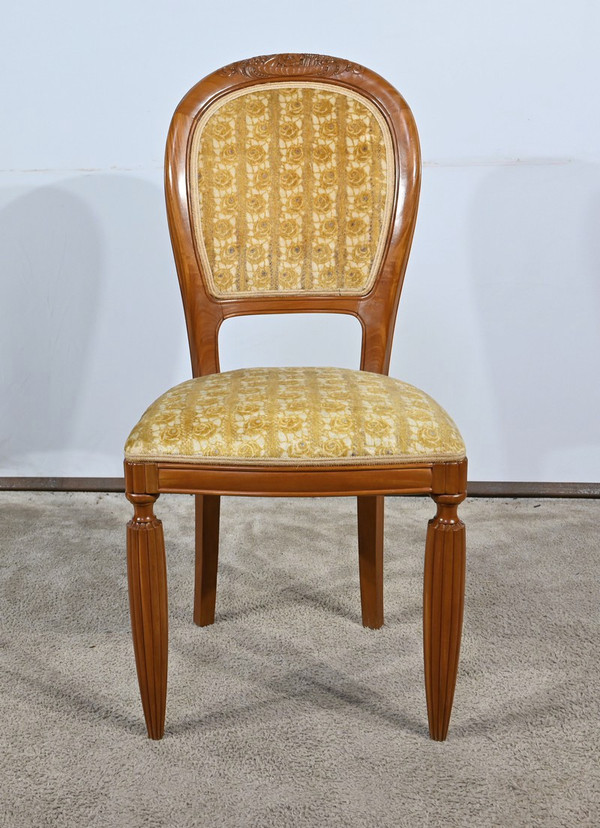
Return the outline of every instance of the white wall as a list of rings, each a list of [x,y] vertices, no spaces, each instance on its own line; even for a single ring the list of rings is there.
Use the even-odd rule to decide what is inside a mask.
[[[451,411],[468,441],[471,479],[600,481],[600,120],[598,102],[600,6],[595,0],[484,0],[306,1],[300,5],[263,0],[216,3],[106,0],[100,4],[22,0],[4,10],[0,39],[2,128],[0,132],[0,475],[109,476],[120,474],[123,439],[146,405],[164,389],[190,376],[185,331],[163,207],[162,158],[168,123],[177,101],[195,81],[222,64],[251,55],[279,51],[312,51],[344,56],[371,67],[391,80],[411,103],[420,131],[425,162],[420,216],[398,321],[391,373],[423,387]],[[288,318],[229,321],[225,332],[224,367],[278,362],[356,365],[358,342],[354,319],[312,317],[292,322]]]

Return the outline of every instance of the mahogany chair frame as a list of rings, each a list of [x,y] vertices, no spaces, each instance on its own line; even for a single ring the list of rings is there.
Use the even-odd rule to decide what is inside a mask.
[[[214,72],[191,89],[176,108],[167,140],[165,180],[168,220],[187,324],[194,377],[219,372],[218,332],[223,320],[240,315],[282,313],[342,313],[354,315],[362,326],[361,370],[388,374],[395,319],[415,225],[420,181],[420,154],[418,136],[412,113],[403,98],[388,82],[370,70],[347,61],[319,55],[274,55],[241,61]],[[232,90],[285,80],[323,82],[360,93],[379,109],[390,129],[396,168],[393,216],[384,254],[374,285],[365,296],[263,296],[217,299],[208,292],[194,238],[188,187],[190,137],[195,124],[210,105]],[[130,609],[138,678],[149,738],[160,739],[164,732],[167,680],[167,594],[164,543],[161,523],[153,514],[153,504],[161,493],[191,493],[196,495],[196,554],[194,622],[202,627],[214,622],[217,573],[220,496],[357,496],[358,511],[359,574],[363,625],[376,629],[383,625],[383,495],[429,494],[437,504],[437,513],[428,525],[425,556],[424,599],[424,646],[425,680],[430,736],[437,741],[446,738],[455,688],[463,614],[465,561],[465,529],[456,512],[465,497],[467,461],[459,462],[321,466],[192,464],[172,462],[125,462],[126,495],[135,508],[127,533]]]

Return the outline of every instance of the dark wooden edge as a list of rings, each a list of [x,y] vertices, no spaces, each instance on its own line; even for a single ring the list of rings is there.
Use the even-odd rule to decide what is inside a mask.
[[[500,481],[473,481],[468,484],[468,497],[548,498],[600,498],[600,482],[522,482]]]
[[[41,491],[64,492],[117,492],[121,493],[125,492],[124,477],[19,477],[14,477],[0,477],[0,491]]]
[[[437,464],[429,463],[397,464],[306,466],[289,464],[268,466],[254,464],[238,465],[199,464],[175,462],[124,462],[126,492],[131,493],[181,493],[258,496],[326,496],[375,494],[444,492],[456,490],[465,491],[467,460],[456,463]]]
[[[140,494],[185,493],[207,495],[231,495],[285,497],[353,496],[403,494],[462,495],[463,500],[466,493],[468,462],[465,458],[459,461],[398,463],[383,462],[322,465],[318,466],[290,464],[268,465],[252,463],[242,464],[192,463],[169,461],[124,462],[126,496]]]
[[[600,483],[554,482],[471,481],[468,484],[468,497],[541,498],[600,498]],[[0,477],[0,491],[112,492],[123,493],[125,489],[123,477]]]
[[[369,495],[394,493],[411,494],[428,493],[432,487],[431,468],[405,468],[392,470],[378,467],[346,469],[339,468],[295,470],[275,468],[245,470],[202,469],[179,466],[169,467],[159,466],[155,481],[156,489],[161,493],[180,493],[185,492],[207,494],[275,497]],[[152,482],[146,478],[146,488]]]

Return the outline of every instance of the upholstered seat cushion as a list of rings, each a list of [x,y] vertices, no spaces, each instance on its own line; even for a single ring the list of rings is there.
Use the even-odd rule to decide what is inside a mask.
[[[461,460],[465,455],[465,447],[457,427],[445,411],[428,395],[411,385],[379,374],[335,368],[252,368],[210,375],[189,380],[167,391],[148,408],[130,434],[125,447],[126,459],[133,462],[150,461],[280,464],[335,464]]]

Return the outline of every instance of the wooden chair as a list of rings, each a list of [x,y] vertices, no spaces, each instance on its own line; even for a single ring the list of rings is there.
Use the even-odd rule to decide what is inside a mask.
[[[463,439],[445,411],[420,390],[387,376],[395,318],[416,219],[420,177],[419,142],[412,114],[400,94],[380,76],[352,62],[324,56],[293,54],[251,58],[220,69],[193,87],[176,109],[169,132],[166,155],[166,192],[169,226],[185,310],[194,378],[172,389],[150,406],[130,435],[125,448],[126,494],[135,510],[127,532],[130,608],[138,678],[149,737],[160,740],[164,729],[167,677],[167,588],[162,527],[152,508],[161,492],[196,494],[196,560],[194,622],[202,627],[215,621],[220,495],[357,496],[359,567],[363,625],[376,629],[383,624],[383,495],[429,493],[437,505],[437,515],[429,522],[425,552],[424,613],[425,680],[430,734],[437,741],[446,739],[457,673],[463,609],[466,531],[456,512],[466,495],[466,460]],[[237,315],[334,311],[355,316],[363,327],[360,371],[326,368],[249,369],[219,373],[218,332],[223,320]]]

